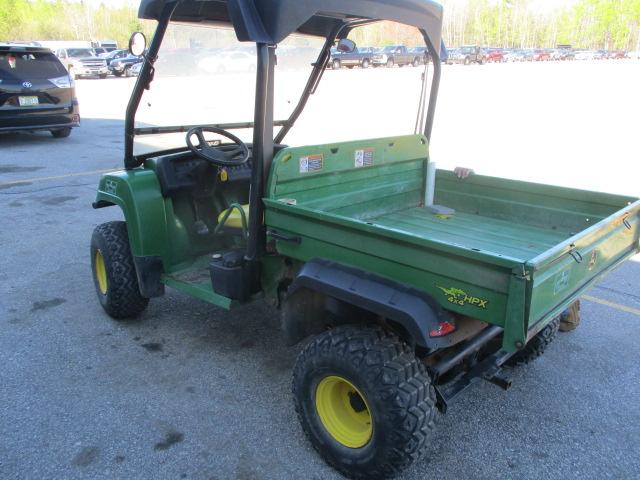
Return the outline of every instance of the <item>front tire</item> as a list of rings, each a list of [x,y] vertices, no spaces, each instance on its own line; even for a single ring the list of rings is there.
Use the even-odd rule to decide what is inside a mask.
[[[335,58],[332,62],[332,69],[334,70],[338,70],[341,68],[341,64],[340,60],[336,59]]]
[[[388,68],[392,68],[394,67],[395,63],[393,59],[388,59],[386,63],[386,67]]]
[[[388,478],[396,475],[409,466],[424,454],[431,431],[435,428],[436,410],[434,389],[425,367],[415,356],[410,348],[396,336],[376,327],[342,326],[316,336],[297,357],[293,375],[293,393],[296,410],[304,431],[314,447],[331,466],[351,478]]]
[[[560,317],[556,317],[530,340],[523,349],[517,352],[514,356],[510,358],[508,364],[512,366],[520,366],[530,363],[542,355],[548,346],[556,337],[560,323]]]
[[[364,70],[365,69],[369,68],[370,64],[370,63],[369,59],[364,59],[362,62],[361,66]]]
[[[90,251],[94,283],[100,303],[108,315],[117,320],[132,319],[141,314],[147,307],[149,300],[141,295],[129,242],[126,223],[122,221],[114,221],[99,225],[94,230],[91,241]]]

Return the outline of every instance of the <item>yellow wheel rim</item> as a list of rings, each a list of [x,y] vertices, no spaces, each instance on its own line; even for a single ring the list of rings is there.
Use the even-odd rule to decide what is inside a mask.
[[[366,445],[371,439],[373,430],[371,413],[365,398],[357,388],[350,381],[338,376],[328,376],[321,380],[316,390],[316,408],[321,421],[326,430],[336,441],[349,448],[360,448]]]
[[[107,278],[105,264],[103,256],[100,250],[97,250],[95,256],[95,274],[98,285],[100,291],[104,296],[107,292]]]

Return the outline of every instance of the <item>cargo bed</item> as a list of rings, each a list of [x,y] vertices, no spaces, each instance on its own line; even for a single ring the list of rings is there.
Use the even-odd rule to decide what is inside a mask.
[[[383,275],[426,291],[448,310],[505,327],[505,348],[513,349],[541,328],[602,275],[639,250],[639,225],[640,201],[633,198],[475,175],[465,180],[458,179],[451,172],[437,171],[435,203],[455,209],[453,215],[436,215],[422,206],[427,154],[425,137],[408,136],[284,150],[275,158],[266,206],[266,222],[269,229],[281,234],[274,236],[279,253],[304,261],[318,256]],[[299,162],[322,158],[314,172],[302,171]],[[370,165],[359,166],[363,151],[370,152]]]

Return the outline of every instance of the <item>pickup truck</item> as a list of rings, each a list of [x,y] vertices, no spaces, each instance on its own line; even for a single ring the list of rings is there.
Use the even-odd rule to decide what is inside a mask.
[[[344,66],[348,68],[352,68],[356,66],[363,68],[368,68],[371,64],[371,59],[374,52],[372,48],[368,48],[355,48],[353,52],[346,53],[335,50],[331,50],[331,59],[329,63],[332,69],[339,69]]]
[[[460,48],[456,53],[449,56],[448,63],[450,64],[457,63],[461,64],[468,65],[472,63],[482,64],[486,62],[486,52],[481,47],[477,46],[468,45]]]
[[[396,65],[400,66],[409,65],[417,67],[423,62],[423,55],[419,53],[412,53],[404,46],[393,45],[391,46],[387,46],[372,56],[372,64],[375,66],[385,66],[390,69]]]
[[[60,48],[55,51],[56,55],[67,69],[68,73],[74,79],[90,76],[98,76],[106,79],[108,72],[106,61],[102,58],[98,57],[92,48]]]

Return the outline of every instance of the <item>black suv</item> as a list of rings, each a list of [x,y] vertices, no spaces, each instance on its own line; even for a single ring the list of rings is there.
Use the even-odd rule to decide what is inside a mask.
[[[72,128],[80,125],[79,107],[75,94],[74,83],[69,74],[58,58],[47,48],[14,44],[0,44],[0,132],[17,131],[49,130],[55,138],[68,137]]]

